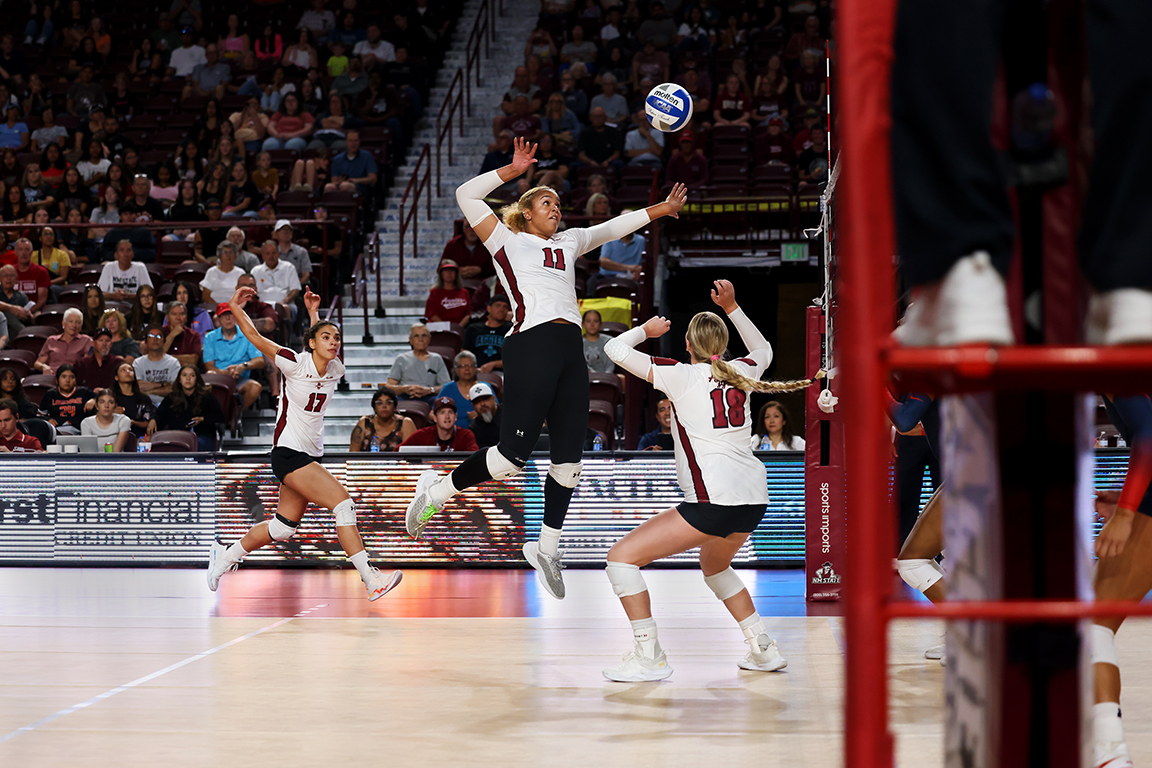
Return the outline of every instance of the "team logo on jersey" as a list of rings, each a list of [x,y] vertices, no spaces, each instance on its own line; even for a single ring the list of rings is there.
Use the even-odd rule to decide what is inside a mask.
[[[835,572],[830,562],[826,561],[821,567],[816,570],[811,583],[819,585],[840,584],[842,577]]]

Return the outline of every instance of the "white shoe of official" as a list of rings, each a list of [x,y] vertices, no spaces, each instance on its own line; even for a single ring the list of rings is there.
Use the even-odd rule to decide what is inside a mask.
[[[939,660],[944,658],[945,652],[945,644],[939,644],[941,645],[934,646],[927,649],[924,654],[925,659],[932,660]]]
[[[1133,763],[1130,758],[1126,742],[1095,742],[1095,768],[1133,768]]]
[[[1135,288],[1122,288],[1093,295],[1090,300],[1086,323],[1085,336],[1087,343],[1097,345],[1117,345],[1143,343],[1152,343],[1152,291]]]
[[[622,664],[616,667],[604,669],[603,674],[607,679],[617,682],[646,682],[663,680],[672,675],[673,669],[668,665],[665,653],[662,649],[657,657],[651,658],[643,656],[638,648],[624,655]]]
[[[401,582],[403,574],[398,570],[385,574],[377,568],[372,567],[370,576],[363,581],[368,592],[368,600],[374,601],[382,597],[393,589]]]
[[[917,288],[902,323],[892,335],[902,346],[950,346],[979,343],[1010,345],[1015,343],[1007,306],[1007,297],[1004,279],[994,267],[987,252],[979,251],[961,259],[954,264],[942,281],[936,284]]]
[[[753,671],[771,672],[783,669],[787,666],[787,661],[779,652],[774,640],[765,635],[759,635],[754,641],[744,640],[750,645],[751,649],[744,659],[738,662],[738,666],[742,669]]]
[[[239,562],[228,562],[226,555],[228,548],[217,540],[214,540],[210,548],[207,576],[207,583],[210,590],[214,592],[218,589],[220,578],[227,572],[237,570]]]
[[[548,593],[557,599],[564,599],[566,593],[561,573],[562,565],[560,561],[563,554],[559,553],[554,557],[539,551],[539,541],[529,541],[524,544],[523,551],[525,558],[536,571],[538,580]]]
[[[428,492],[432,485],[438,480],[439,476],[435,470],[430,469],[423,472],[419,477],[416,485],[414,498],[407,507],[406,518],[406,530],[415,539],[419,539],[431,518],[441,510],[429,500]]]

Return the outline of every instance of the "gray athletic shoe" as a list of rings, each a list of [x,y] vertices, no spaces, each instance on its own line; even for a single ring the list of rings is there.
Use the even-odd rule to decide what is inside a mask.
[[[437,480],[439,476],[435,470],[428,469],[419,476],[416,486],[414,498],[407,507],[406,518],[406,530],[415,539],[419,539],[431,518],[441,510],[429,500],[428,491]]]
[[[565,589],[561,573],[562,565],[560,561],[562,554],[557,554],[554,558],[539,551],[539,541],[528,541],[523,547],[523,552],[530,565],[536,570],[538,579],[540,583],[550,595],[557,599],[565,599]]]

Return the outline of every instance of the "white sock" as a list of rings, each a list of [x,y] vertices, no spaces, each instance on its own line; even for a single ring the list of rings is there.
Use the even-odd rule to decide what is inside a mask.
[[[366,580],[371,574],[371,567],[369,563],[369,557],[366,549],[348,557],[348,559],[357,569],[362,579]]]
[[[1096,703],[1093,708],[1095,724],[1095,740],[1113,745],[1124,742],[1123,729],[1121,719],[1121,712],[1119,704],[1115,702]]]
[[[228,548],[225,554],[225,559],[229,562],[239,563],[249,552],[242,547],[240,539]]]
[[[653,659],[657,657],[661,651],[657,636],[657,627],[653,617],[630,621],[633,630],[634,640],[642,655],[646,658]]]
[[[561,529],[552,528],[546,525],[542,525],[538,543],[539,543],[539,551],[551,557],[557,556],[559,538],[561,534]]]
[[[429,499],[436,507],[442,509],[445,503],[454,496],[461,492],[455,488],[451,480],[451,472],[441,478],[429,488]]]
[[[761,617],[758,612],[754,612],[744,620],[737,622],[747,640],[753,640],[762,635],[767,636],[766,628]]]

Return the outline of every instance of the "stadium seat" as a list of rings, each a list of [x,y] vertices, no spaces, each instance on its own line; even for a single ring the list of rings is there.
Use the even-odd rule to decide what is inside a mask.
[[[488,383],[493,389],[498,400],[502,400],[503,396],[503,374],[497,370],[489,372],[478,372],[477,377],[478,381]]]
[[[420,429],[427,425],[430,415],[430,406],[425,402],[418,400],[400,400],[397,406],[397,413],[405,417],[411,418],[416,428]]]
[[[56,435],[56,428],[48,421],[41,418],[31,418],[22,420],[19,424],[19,427],[22,432],[35,438],[39,441],[44,448],[55,443]]]
[[[8,349],[0,350],[0,371],[7,369],[14,371],[18,379],[23,379],[33,367],[33,363],[36,357],[36,354],[26,350]],[[25,357],[30,354],[31,358]]]
[[[50,390],[55,388],[55,381],[54,376],[43,374],[31,374],[23,378],[22,383],[25,394],[31,402],[39,406],[44,395]]]
[[[194,254],[194,243],[184,240],[178,240],[174,241],[161,241],[158,247],[157,258],[163,264],[178,264],[193,258]]]
[[[614,407],[620,403],[623,393],[623,386],[619,377],[614,373],[606,373],[594,371],[589,371],[590,400],[598,400],[607,402]]]
[[[38,355],[48,337],[60,333],[60,329],[52,326],[44,325],[27,326],[12,339],[12,346],[17,349],[28,350]]]
[[[629,299],[638,294],[638,282],[630,278],[620,277],[603,277],[597,283],[595,289],[595,298],[616,297]]]
[[[600,400],[592,400],[589,405],[589,427],[599,433],[604,440],[604,450],[613,450],[615,442],[615,423],[616,409],[614,404]]]
[[[83,303],[87,285],[83,283],[73,282],[64,286],[56,300],[61,304],[65,304],[71,306],[80,307]],[[71,277],[76,278],[75,273]]]
[[[238,433],[238,425],[240,408],[237,399],[237,380],[228,374],[207,372],[203,374],[203,379],[210,387],[220,406],[223,413],[231,435],[235,437]]]
[[[198,451],[198,442],[196,434],[190,431],[176,430],[162,430],[154,433],[150,440],[150,452],[165,452],[190,453]]]
[[[453,349],[452,358],[446,358],[450,370],[451,368],[451,361],[462,348],[462,334],[454,330],[431,331],[431,346],[448,348]]]
[[[69,270],[69,278],[78,284],[96,284],[103,270],[103,264],[99,263],[84,265],[74,270]]]
[[[47,304],[41,309],[40,314],[35,318],[38,325],[52,326],[56,328],[58,333],[62,327],[63,317],[67,310],[77,308],[70,305],[60,304]]]
[[[428,352],[438,354],[444,360],[446,368],[451,372],[453,365],[453,360],[456,353],[452,346],[439,346],[430,344],[428,348]]]

